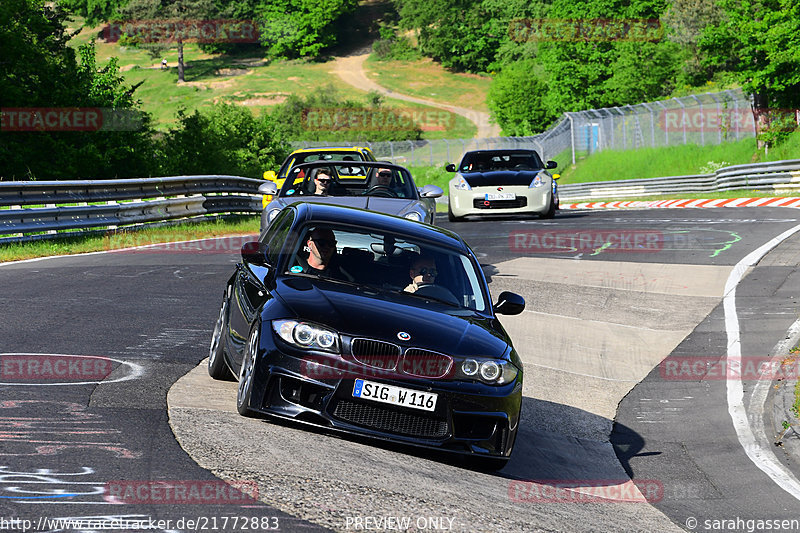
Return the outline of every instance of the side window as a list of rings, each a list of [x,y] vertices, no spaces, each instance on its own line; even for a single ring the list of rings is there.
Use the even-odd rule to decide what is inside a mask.
[[[280,254],[294,219],[295,213],[293,209],[284,209],[276,218],[263,238],[262,242],[267,245],[267,259],[270,264],[274,266],[278,265]]]

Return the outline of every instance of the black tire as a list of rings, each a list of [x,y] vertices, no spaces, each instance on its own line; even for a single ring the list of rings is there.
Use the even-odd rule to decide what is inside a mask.
[[[448,220],[451,222],[460,222],[464,220],[463,217],[456,217],[453,213],[450,205],[448,201]]]
[[[209,351],[208,366],[208,373],[213,379],[231,381],[234,377],[230,371],[225,360],[224,343],[224,336],[228,321],[228,299],[226,294],[221,305],[219,316],[215,326]]]
[[[554,218],[556,211],[556,205],[553,197],[551,196],[549,203],[548,210],[538,216],[542,219],[550,219]]]
[[[258,348],[260,324],[256,323],[251,332],[245,351],[239,375],[239,384],[237,390],[237,410],[241,416],[255,417],[256,413],[249,408],[253,385],[255,366],[255,360]]]

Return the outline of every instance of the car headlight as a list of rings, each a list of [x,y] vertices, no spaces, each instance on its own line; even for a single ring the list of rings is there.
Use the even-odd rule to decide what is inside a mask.
[[[273,209],[268,212],[267,218],[269,223],[271,223],[278,214],[280,211],[280,209]]]
[[[410,212],[406,214],[405,213],[404,218],[415,221],[420,222],[422,221],[422,218],[420,214],[416,212]]]
[[[540,187],[546,183],[546,177],[542,176],[541,174],[537,174],[533,181],[532,182],[529,186],[529,188],[536,188]]]
[[[279,337],[287,343],[299,348],[322,350],[335,353],[339,353],[339,337],[336,332],[321,326],[307,322],[302,322],[295,320],[276,320],[272,322],[272,328]]]
[[[465,179],[460,175],[456,177],[457,181],[455,185],[455,189],[460,190],[471,190],[471,187]]]
[[[505,360],[481,360],[469,358],[461,361],[457,368],[457,378],[466,379],[471,379],[494,385],[502,385],[512,382],[520,371],[516,366]]]

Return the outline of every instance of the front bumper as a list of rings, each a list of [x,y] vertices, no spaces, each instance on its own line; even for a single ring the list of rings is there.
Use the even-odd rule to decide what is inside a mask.
[[[336,430],[383,440],[428,447],[463,454],[507,458],[511,454],[519,422],[522,385],[521,373],[513,382],[503,386],[492,386],[481,383],[399,377],[349,360],[347,355],[340,357],[329,354],[300,352],[275,339],[267,325],[262,332],[249,408],[256,412],[300,421]],[[354,382],[359,377],[369,380],[414,390],[437,393],[438,398],[433,412],[381,403],[353,396]]]
[[[450,209],[455,217],[459,217],[471,215],[495,215],[524,213],[529,214],[541,214],[548,211],[552,195],[551,187],[547,186],[533,188],[512,186],[513,187],[503,187],[503,193],[514,193],[515,200],[487,200],[487,194],[497,193],[497,187],[475,187],[470,190],[462,190],[451,187],[449,193]]]

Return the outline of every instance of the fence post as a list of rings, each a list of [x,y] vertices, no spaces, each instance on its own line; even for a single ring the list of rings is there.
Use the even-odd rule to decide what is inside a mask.
[[[572,164],[576,163],[575,151],[574,128],[574,122],[571,113],[566,113],[570,123],[570,136],[571,154]]]

